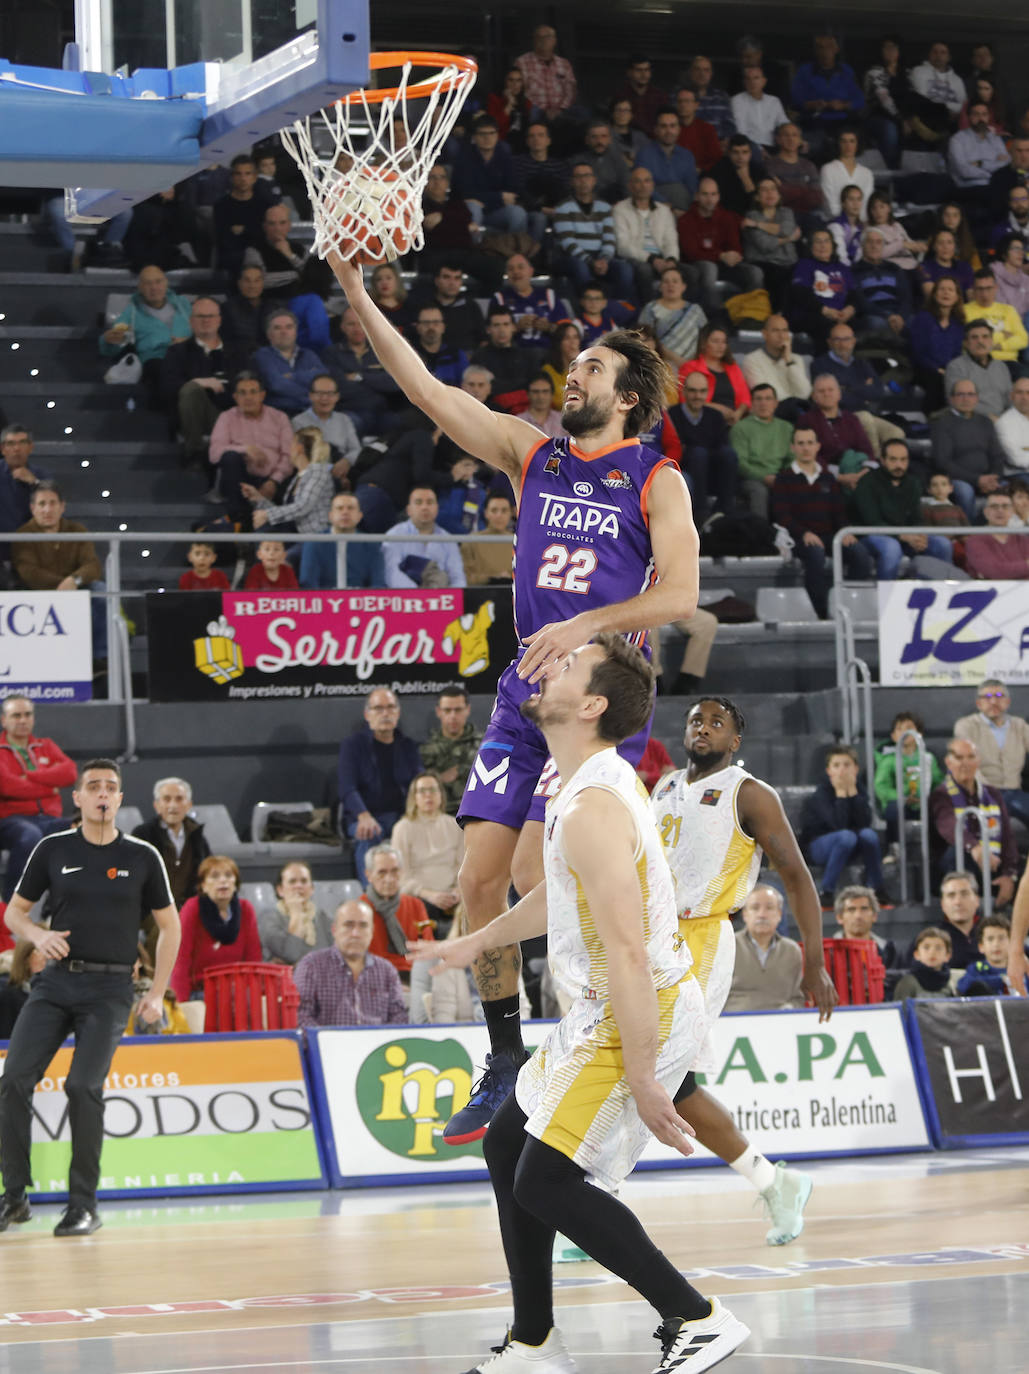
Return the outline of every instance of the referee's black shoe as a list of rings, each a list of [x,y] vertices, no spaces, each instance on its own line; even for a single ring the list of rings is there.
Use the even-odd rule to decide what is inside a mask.
[[[4,1231],[14,1224],[20,1224],[30,1221],[32,1214],[30,1204],[25,1196],[15,1197],[5,1194],[0,1201],[0,1232]]]
[[[69,1205],[54,1230],[54,1235],[58,1237],[83,1236],[91,1234],[100,1228],[103,1224],[101,1219],[97,1213],[80,1205]]]

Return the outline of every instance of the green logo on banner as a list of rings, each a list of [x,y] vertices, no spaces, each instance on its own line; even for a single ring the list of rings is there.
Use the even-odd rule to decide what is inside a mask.
[[[473,1080],[473,1064],[465,1048],[456,1040],[435,1041],[425,1038],[398,1039],[376,1049],[362,1064],[356,1079],[357,1106],[368,1130],[383,1148],[406,1159],[420,1160],[467,1155],[482,1159],[481,1142],[455,1147],[441,1144],[441,1132],[449,1117],[468,1103]]]

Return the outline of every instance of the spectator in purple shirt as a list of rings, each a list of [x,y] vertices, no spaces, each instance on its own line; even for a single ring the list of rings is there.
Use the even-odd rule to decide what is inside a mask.
[[[341,904],[336,913],[332,928],[333,947],[313,951],[298,962],[294,970],[294,978],[300,997],[298,1027],[360,1025],[407,1024],[408,1014],[398,972],[387,960],[368,953],[374,927],[374,912],[364,900],[351,900]]]

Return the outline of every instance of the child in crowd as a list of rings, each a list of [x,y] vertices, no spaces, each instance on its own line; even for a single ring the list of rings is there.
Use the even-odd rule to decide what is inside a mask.
[[[949,934],[937,927],[929,926],[920,931],[915,941],[913,956],[910,969],[898,980],[894,992],[894,1000],[901,1001],[909,997],[928,998],[940,998],[954,996],[953,990],[950,985],[950,960],[952,952],[952,942]]]
[[[890,740],[882,745],[876,754],[874,785],[875,796],[886,818],[888,839],[897,839],[898,799],[896,780],[896,754],[899,738],[913,728],[924,737],[925,727],[918,716],[902,712],[895,716],[891,729]],[[909,736],[903,742],[902,781],[905,817],[910,819],[918,818],[923,769],[921,757],[914,739]],[[933,754],[926,752],[927,790],[931,790],[943,780],[942,769]]]
[[[245,590],[276,590],[287,591],[300,589],[294,569],[286,562],[285,544],[277,540],[265,540],[260,543],[257,550],[257,562],[249,569],[244,584]]]
[[[179,590],[209,590],[230,591],[230,584],[224,572],[214,566],[216,558],[216,551],[213,545],[195,540],[190,546],[187,555],[191,570],[182,574],[179,580]]]
[[[935,473],[930,476],[928,484],[928,494],[923,496],[921,500],[923,518],[928,525],[960,525],[966,523],[963,512],[953,501],[953,483],[945,473]]]
[[[980,958],[967,968],[956,988],[957,996],[993,996],[1010,994],[1012,990],[1007,973],[1008,956],[1010,943],[1010,922],[1006,917],[994,914],[983,919],[978,926]],[[1025,990],[1029,992],[1029,979],[1025,979]]]
[[[1015,509],[1009,524],[1010,528],[1023,529],[1029,528],[1029,481],[1023,478],[1014,478],[1009,482],[1008,491]]]

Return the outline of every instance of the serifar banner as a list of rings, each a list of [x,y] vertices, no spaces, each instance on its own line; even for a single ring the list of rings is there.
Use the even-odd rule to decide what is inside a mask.
[[[305,1081],[300,1036],[258,1034],[220,1037],[152,1037],[120,1043],[105,1084],[104,1142],[101,1159],[100,1195],[153,1191],[168,1195],[183,1190],[323,1185],[324,1180],[316,1138],[316,1127]],[[67,1193],[70,1152],[69,1107],[64,1087],[72,1056],[71,1046],[59,1050],[34,1094],[32,1139],[33,1193],[42,1198],[58,1198]]]
[[[878,586],[880,679],[883,686],[974,686],[993,675],[1010,684],[1029,684],[1029,584],[1023,581],[959,583],[880,582]]]
[[[929,1104],[940,1147],[953,1148],[998,1142],[1023,1143],[1029,1141],[1029,1001],[1015,997],[1002,999],[916,1000],[909,1004],[917,1054],[923,1056],[930,1095]]]
[[[500,674],[514,656],[516,645],[510,588],[483,588],[400,591],[380,590],[277,593],[153,593],[147,596],[150,700],[162,701],[235,701],[363,696],[372,686],[388,686],[398,693],[435,693],[459,681],[472,693],[494,693]]]
[[[92,698],[92,635],[89,591],[2,591],[0,595],[0,699],[17,693],[39,702],[78,702]]]
[[[741,1132],[761,1140],[761,1149],[778,1157],[930,1148],[930,1144],[898,1006],[838,1010],[830,1023],[820,1025],[812,1012],[725,1015],[717,1022],[713,1035],[715,1070],[705,1081],[733,1116]],[[310,1036],[315,1086],[324,1096],[333,1182],[342,1186],[436,1175],[485,1176],[480,1142],[454,1148],[441,1143],[441,1131],[449,1116],[465,1104],[490,1046],[484,1028],[475,1025],[432,1028],[321,1029]],[[653,1141],[643,1155],[643,1163],[670,1165],[683,1162],[674,1151]],[[699,1145],[694,1160],[711,1159]],[[526,1043],[533,1044],[531,1025]]]

